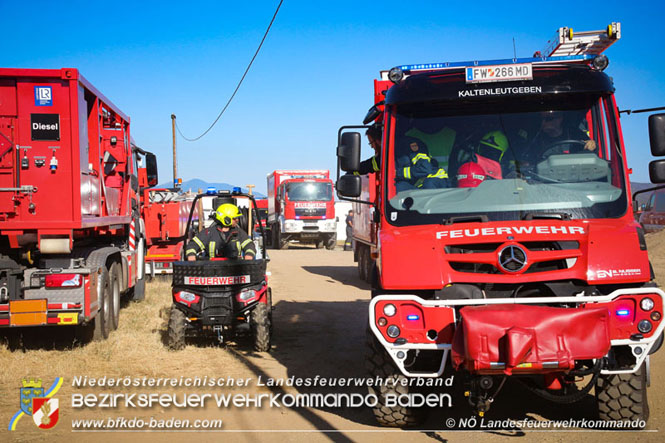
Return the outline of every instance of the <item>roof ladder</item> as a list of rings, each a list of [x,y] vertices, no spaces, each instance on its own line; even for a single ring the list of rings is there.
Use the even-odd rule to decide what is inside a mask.
[[[574,32],[572,28],[566,27],[559,28],[554,39],[548,41],[547,46],[541,54],[536,53],[533,57],[540,56],[551,57],[562,56],[585,55],[597,55],[601,53],[621,38],[621,27],[620,22],[612,22],[606,29],[596,31]]]

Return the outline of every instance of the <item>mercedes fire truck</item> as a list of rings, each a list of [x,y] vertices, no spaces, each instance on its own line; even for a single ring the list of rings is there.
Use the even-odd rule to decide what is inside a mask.
[[[643,427],[648,417],[649,356],[659,349],[663,340],[663,291],[656,286],[643,231],[633,217],[629,177],[613,81],[604,71],[609,59],[601,52],[621,38],[620,23],[612,23],[602,31],[578,32],[561,27],[546,49],[530,58],[402,65],[383,73],[375,83],[375,103],[363,122],[383,124],[380,170],[370,184],[375,187],[374,200],[360,202],[361,178],[351,172],[359,170],[361,134],[344,127],[339,132],[337,153],[343,176],[338,169],[338,195],[370,206],[375,238],[370,244],[372,297],[369,308],[368,368],[371,376],[397,381],[371,390],[380,400],[373,413],[382,426],[408,426],[422,422],[427,409],[388,401],[388,396],[417,392],[408,378],[455,374],[455,381],[465,380],[465,395],[473,410],[483,416],[510,377],[522,382],[535,394],[562,404],[580,401],[593,389],[602,420],[638,420]],[[429,187],[407,174],[420,158],[446,171],[447,179]],[[652,155],[665,157],[665,114],[649,117]],[[651,181],[665,183],[665,159],[650,163]]]

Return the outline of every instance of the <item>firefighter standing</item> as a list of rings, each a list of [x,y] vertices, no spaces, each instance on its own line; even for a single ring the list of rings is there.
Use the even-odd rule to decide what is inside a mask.
[[[186,251],[187,260],[192,261],[196,260],[198,254],[210,259],[219,257],[221,258],[253,260],[256,255],[256,249],[254,243],[249,237],[247,233],[238,228],[237,222],[241,214],[237,206],[230,203],[226,203],[219,206],[215,213],[216,223],[200,232],[187,244]]]

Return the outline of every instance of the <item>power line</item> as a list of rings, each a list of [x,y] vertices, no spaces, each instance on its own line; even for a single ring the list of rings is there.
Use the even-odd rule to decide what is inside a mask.
[[[211,130],[219,120],[226,110],[232,101],[239,89],[258,54],[274,22],[278,12],[284,0],[280,0],[275,12],[254,55],[249,63],[233,93],[210,127],[197,137],[193,138],[187,138],[181,131],[176,122],[176,128],[181,137],[187,141],[193,142],[199,140]]]

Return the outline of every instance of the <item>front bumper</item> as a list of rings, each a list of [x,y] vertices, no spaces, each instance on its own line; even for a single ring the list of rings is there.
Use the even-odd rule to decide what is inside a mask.
[[[370,304],[369,325],[376,338],[384,347],[402,373],[407,376],[436,377],[443,375],[449,354],[455,343],[456,349],[468,349],[468,342],[453,343],[464,338],[463,331],[459,331],[463,314],[463,307],[488,306],[529,305],[533,308],[553,309],[548,306],[572,305],[571,316],[582,309],[594,310],[605,309],[607,315],[596,318],[606,318],[606,325],[590,324],[590,332],[601,336],[585,349],[584,342],[574,345],[566,342],[574,339],[567,335],[565,326],[554,326],[549,336],[534,332],[533,352],[513,352],[511,356],[520,355],[521,361],[506,361],[506,341],[520,342],[522,335],[516,340],[507,332],[521,329],[534,330],[528,318],[515,316],[514,321],[501,325],[504,329],[498,333],[495,320],[488,321],[484,342],[477,345],[472,344],[470,356],[484,352],[486,356],[481,365],[457,359],[457,363],[476,373],[529,373],[560,372],[570,370],[574,360],[593,359],[604,357],[598,354],[603,347],[602,335],[605,330],[610,349],[629,348],[635,361],[628,367],[601,370],[603,374],[634,373],[639,369],[665,329],[665,323],[662,319],[664,292],[657,288],[631,288],[614,291],[610,295],[587,297],[549,297],[486,299],[440,300],[425,300],[414,295],[384,295],[373,298]],[[437,371],[413,372],[406,366],[408,351],[412,350],[441,351],[441,362]],[[538,359],[538,352],[544,348],[537,344],[540,336],[550,341],[560,340],[560,343],[542,344],[554,348],[559,344],[562,351],[569,350],[568,359]],[[647,312],[640,309],[640,300],[647,295],[655,302],[655,307]],[[637,324],[648,317],[653,327],[648,333],[638,333]],[[395,306],[397,312],[392,316],[386,316],[384,308],[388,304]],[[395,337],[388,336],[387,331],[390,326],[397,326],[400,334]],[[652,320],[650,315],[655,312],[659,314],[658,320]],[[626,311],[630,313],[624,317],[618,317]]]
[[[336,234],[337,224],[335,220],[317,220],[308,219],[304,220],[284,220],[281,227],[283,234],[296,235],[323,234]]]

